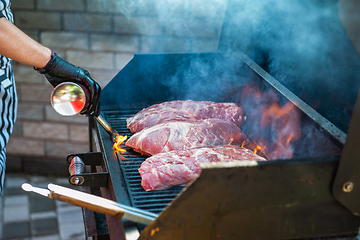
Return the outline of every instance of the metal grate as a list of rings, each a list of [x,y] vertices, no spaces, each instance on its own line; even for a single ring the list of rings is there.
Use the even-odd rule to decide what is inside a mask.
[[[117,156],[121,170],[123,174],[128,193],[130,197],[130,201],[132,206],[155,213],[158,213],[164,209],[179,193],[183,187],[181,186],[176,186],[167,190],[146,192],[141,185],[141,177],[138,171],[142,162],[146,160],[147,157],[140,154],[125,146],[126,153],[118,153]],[[135,109],[131,110],[118,110],[104,111],[107,119],[114,129],[116,129],[120,135],[127,135],[129,139],[132,135],[126,126],[126,119],[137,113],[140,109]]]

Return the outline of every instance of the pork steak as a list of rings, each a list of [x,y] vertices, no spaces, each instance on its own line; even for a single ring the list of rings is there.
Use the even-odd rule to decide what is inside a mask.
[[[207,147],[201,148],[195,148],[187,150],[176,150],[165,153],[160,153],[146,159],[138,170],[142,178],[141,183],[142,187],[147,191],[160,190],[164,190],[173,186],[185,184],[197,178],[201,172],[200,163],[217,162],[242,161],[242,160],[259,161],[265,161],[266,159],[253,153],[251,150],[233,145],[223,145],[219,146],[216,146],[212,148]]]
[[[248,141],[244,133],[232,122],[220,119],[205,119],[207,120],[187,121],[176,121],[163,123],[144,129],[130,137],[125,146],[132,148],[139,153],[150,156],[160,153],[167,152],[174,150],[184,150],[192,148],[201,147],[221,145],[241,145],[243,141]]]
[[[126,120],[128,129],[133,133],[138,132],[145,128],[153,126],[157,124],[172,121],[178,121],[197,120],[213,118],[217,118],[231,121],[240,127],[243,113],[241,108],[234,103],[217,103],[209,101],[194,101],[190,100],[182,101],[178,100],[174,101],[164,102],[160,104],[156,104],[142,110],[132,117],[131,117]]]

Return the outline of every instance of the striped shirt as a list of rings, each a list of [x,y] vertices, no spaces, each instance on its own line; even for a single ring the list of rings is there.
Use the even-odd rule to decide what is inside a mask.
[[[15,83],[13,72],[11,59],[0,55],[0,194],[2,193],[4,181],[5,173],[5,164],[6,160],[5,155],[5,147],[8,142],[10,136],[12,132],[16,117],[17,105],[17,99]],[[4,17],[13,23],[13,16],[10,7],[11,3],[10,0],[0,0],[0,18]],[[1,29],[0,32],[1,35]]]

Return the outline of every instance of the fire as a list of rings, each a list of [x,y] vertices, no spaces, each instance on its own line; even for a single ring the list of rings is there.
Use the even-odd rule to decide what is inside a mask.
[[[156,232],[157,232],[161,229],[158,228],[154,228],[156,229],[151,229],[150,236],[154,236]]]
[[[273,103],[268,109],[264,109],[263,115],[260,122],[261,129],[267,128],[265,127],[271,128],[274,133],[273,135],[275,142],[272,149],[272,154],[278,158],[290,158],[293,156],[293,152],[290,143],[299,139],[301,135],[300,122],[300,116],[294,104],[288,101],[284,106],[280,107],[279,103]]]
[[[115,143],[113,145],[114,150],[117,152],[125,153],[127,151],[123,149],[119,146],[127,139],[127,136],[117,135],[116,138]]]
[[[281,159],[292,158],[293,155],[292,142],[297,141],[301,136],[301,128],[300,121],[301,115],[296,106],[290,101],[285,102],[280,100],[279,96],[274,89],[260,90],[258,86],[254,84],[250,84],[245,87],[241,97],[241,106],[244,106],[244,113],[246,113],[247,131],[251,136],[257,146],[252,150],[256,153],[261,150],[269,159]]]
[[[254,149],[254,154],[256,154],[258,150],[261,150],[261,147],[260,146],[256,146],[255,151]]]
[[[267,146],[260,146],[262,145],[260,142],[260,145],[257,145],[254,151],[254,153],[255,155],[258,151],[262,150],[260,151],[264,151],[266,147]]]

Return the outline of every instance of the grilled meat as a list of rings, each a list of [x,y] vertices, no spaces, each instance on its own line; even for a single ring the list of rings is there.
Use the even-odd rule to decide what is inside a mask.
[[[180,185],[185,184],[197,178],[201,172],[200,163],[217,162],[242,161],[242,160],[259,161],[264,161],[267,160],[253,153],[251,150],[233,145],[222,145],[220,146],[216,146],[212,148],[207,147],[201,148],[197,148],[186,150],[176,150],[165,153],[160,153],[148,158],[144,161],[139,169],[139,172],[142,178],[141,184],[146,191],[159,190],[164,190],[176,185]]]
[[[228,120],[234,122],[238,126],[240,126],[242,119],[243,110],[234,103],[218,103],[207,101],[197,101],[188,100],[184,101],[171,101],[153,105],[141,111],[132,117],[127,119],[127,126],[133,134],[145,128],[153,126],[157,124],[172,121],[178,121],[197,120],[213,118]]]
[[[149,156],[159,153],[175,150],[184,150],[197,147],[213,146],[217,145],[236,144],[240,145],[247,140],[245,134],[232,122],[219,119],[205,119],[207,120],[187,121],[177,121],[158,124],[152,127],[147,128],[135,134],[126,142],[126,146],[133,148],[136,151]]]

